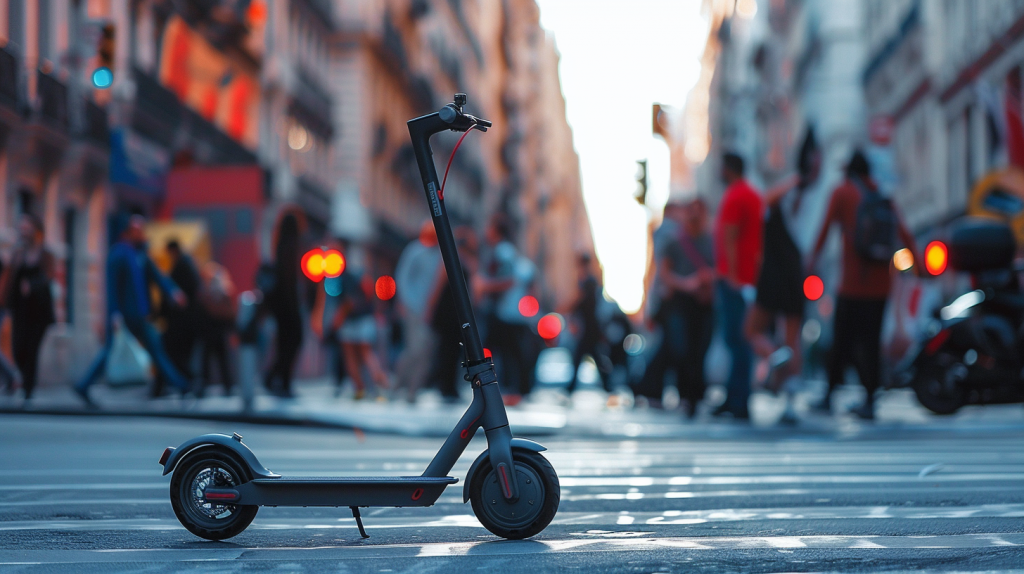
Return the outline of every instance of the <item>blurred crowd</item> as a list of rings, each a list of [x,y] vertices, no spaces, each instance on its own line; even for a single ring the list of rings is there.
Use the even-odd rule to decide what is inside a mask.
[[[784,395],[789,406],[781,422],[796,422],[791,397],[805,386],[801,336],[809,282],[831,229],[840,230],[842,267],[833,320],[833,347],[827,368],[829,389],[817,408],[831,410],[831,391],[843,381],[847,367],[855,367],[866,394],[855,414],[871,420],[880,376],[879,358],[882,320],[890,287],[889,260],[899,241],[913,252],[917,250],[893,204],[882,197],[865,156],[856,151],[846,166],[845,181],[834,190],[816,242],[808,251],[797,246],[795,230],[807,222],[805,197],[820,174],[821,156],[810,132],[793,175],[761,193],[746,180],[742,157],[726,152],[721,161],[725,191],[713,216],[701,196],[669,201],[653,237],[654,271],[642,325],[633,324],[603,293],[599,269],[588,253],[579,253],[576,263],[577,292],[570,305],[544,311],[534,263],[517,250],[513,227],[502,212],[491,216],[481,233],[466,225],[453,231],[487,353],[493,356],[507,405],[516,405],[531,393],[537,379],[538,361],[545,349],[563,348],[570,370],[565,391],[570,401],[590,360],[590,379],[609,393],[609,406],[632,394],[635,403],[661,409],[666,386],[674,380],[683,413],[694,418],[705,396],[707,355],[716,329],[729,353],[727,396],[710,414],[747,421],[752,388]],[[286,210],[279,216],[272,239],[273,258],[259,269],[254,292],[237,293],[227,269],[212,260],[199,265],[175,238],[163,245],[166,273],[153,262],[143,215],[117,215],[106,267],[107,305],[106,341],[74,390],[88,406],[95,406],[89,389],[104,377],[112,385],[146,382],[153,397],[174,394],[203,396],[219,383],[225,395],[237,389],[238,345],[256,348],[254,372],[262,369],[264,392],[283,398],[294,397],[293,381],[307,336],[316,336],[339,395],[349,383],[352,399],[415,400],[422,389],[433,386],[445,401],[458,402],[469,385],[462,379],[460,327],[433,225],[428,220],[398,258],[393,277],[374,273],[383,267],[368,247],[339,238],[321,240],[322,247],[343,254],[338,272],[303,280],[304,250],[309,246],[301,213]],[[48,327],[56,321],[52,294],[53,258],[44,247],[41,221],[28,214],[19,222],[19,240],[0,274],[0,312],[11,317],[13,364],[0,353],[0,376],[9,392],[21,387],[27,400],[35,391],[40,347]],[[640,359],[639,333],[652,343]]]

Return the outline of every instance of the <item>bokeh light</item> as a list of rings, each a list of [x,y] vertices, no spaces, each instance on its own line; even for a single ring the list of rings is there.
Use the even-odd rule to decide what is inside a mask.
[[[109,68],[104,66],[95,69],[91,76],[91,80],[94,86],[99,89],[107,89],[112,85],[113,79],[113,73]]]
[[[815,275],[810,275],[805,280],[803,286],[804,293],[808,300],[812,301],[816,301],[821,298],[824,292],[824,285],[822,279]]]
[[[939,275],[945,271],[948,261],[948,251],[946,245],[940,241],[933,241],[926,246],[925,255],[925,269],[932,275]]]
[[[301,270],[306,277],[312,281],[319,282],[324,277],[324,253],[322,249],[317,248],[308,251],[304,254],[300,263]]]
[[[528,295],[521,298],[518,304],[518,311],[525,317],[534,317],[539,311],[539,303],[535,297]]]
[[[537,326],[538,333],[544,340],[552,340],[559,336],[563,328],[563,319],[558,313],[549,313],[540,319]]]
[[[397,287],[394,278],[387,275],[379,277],[376,281],[375,286],[375,292],[378,298],[382,300],[389,300],[395,296]]]
[[[345,260],[343,255],[337,250],[332,249],[325,252],[323,256],[323,274],[327,277],[336,277],[342,274],[345,268]]]
[[[893,257],[893,264],[896,269],[901,272],[906,271],[913,267],[914,263],[914,257],[912,252],[907,248],[902,248],[895,253]]]

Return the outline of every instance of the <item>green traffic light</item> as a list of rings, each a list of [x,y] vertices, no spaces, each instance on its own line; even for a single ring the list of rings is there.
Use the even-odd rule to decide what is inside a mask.
[[[91,77],[94,87],[101,89],[109,88],[112,84],[113,80],[113,74],[109,67],[100,67],[94,70]]]

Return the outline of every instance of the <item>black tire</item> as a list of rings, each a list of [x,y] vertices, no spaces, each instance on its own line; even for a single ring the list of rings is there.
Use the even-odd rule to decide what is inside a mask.
[[[937,357],[933,361],[918,367],[912,385],[919,402],[927,409],[938,415],[949,415],[956,412],[967,403],[966,391],[959,380],[954,379],[957,365],[962,369],[966,369],[949,356]]]
[[[513,455],[520,495],[516,504],[509,503],[502,495],[496,474],[489,460],[484,460],[470,481],[470,500],[476,517],[492,533],[503,538],[517,540],[533,536],[545,529],[555,516],[560,502],[560,487],[557,475],[549,462],[541,454],[514,448]]]
[[[188,454],[177,464],[170,483],[170,498],[175,514],[183,526],[192,533],[207,540],[218,541],[233,537],[245,530],[257,514],[259,506],[207,503],[202,500],[202,490],[211,483],[219,487],[240,485],[251,480],[248,468],[230,453],[219,449],[203,448]]]

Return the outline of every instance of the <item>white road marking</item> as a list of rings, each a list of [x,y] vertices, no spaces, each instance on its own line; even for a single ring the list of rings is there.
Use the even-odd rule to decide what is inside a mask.
[[[669,510],[661,512],[628,512],[622,511],[598,513],[564,512],[557,514],[552,524],[588,526],[638,525],[659,526],[728,522],[783,520],[846,520],[859,519],[920,520],[982,518],[1024,518],[1024,504],[995,504],[989,505],[951,507],[883,506],[746,508],[699,510]],[[145,519],[45,520],[0,522],[0,531],[48,530],[57,531],[166,530],[182,529],[181,525],[174,518],[151,518]],[[408,516],[379,516],[365,521],[368,528],[443,528],[462,527],[483,528],[473,514],[453,514],[425,520]],[[355,528],[353,518],[323,519],[258,517],[248,529],[257,530],[306,530]]]
[[[513,556],[565,552],[580,553],[676,550],[727,551],[742,549],[785,549],[790,551],[852,549],[870,552],[881,549],[977,549],[1024,545],[1024,533],[980,534],[923,536],[876,536],[842,535],[720,537],[692,537],[610,538],[606,536],[557,540],[536,539],[523,541],[484,541],[480,542],[341,546],[258,548],[220,547],[216,548],[164,549],[52,550],[8,550],[0,565],[133,562],[181,562],[183,552],[188,553],[187,561],[282,561],[297,562],[309,560],[398,558],[405,557]]]

